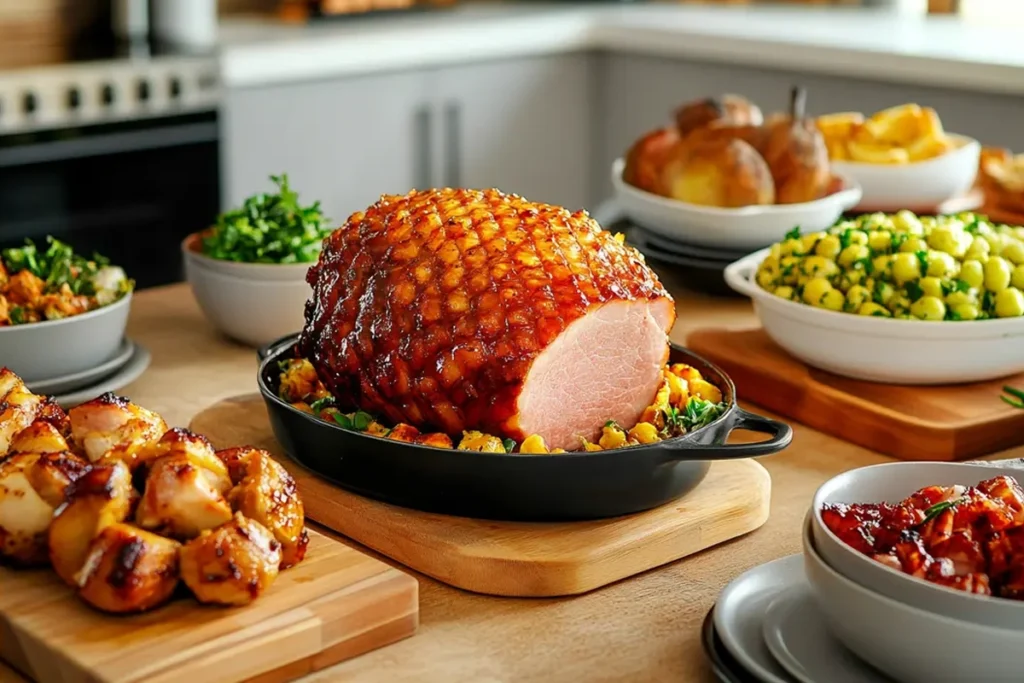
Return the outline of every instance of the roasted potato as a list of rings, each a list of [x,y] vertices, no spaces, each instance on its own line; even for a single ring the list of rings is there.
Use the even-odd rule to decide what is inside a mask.
[[[860,113],[838,113],[821,116],[817,120],[817,126],[823,135],[831,159],[877,164],[904,164],[934,158],[955,148],[954,142],[946,135],[941,121],[934,109],[914,104],[904,104],[881,111],[865,119]]]
[[[203,531],[217,527],[231,519],[232,513],[230,505],[222,493],[220,478],[205,467],[205,463],[199,465],[190,453],[181,452],[159,458],[148,465],[149,471],[145,483],[145,488],[136,513],[135,521],[141,528],[154,531],[182,540],[192,539]],[[218,460],[224,472],[224,479],[227,480],[227,468]]]
[[[137,495],[132,486],[131,474],[124,462],[116,461],[108,465],[94,466],[67,488],[66,502],[57,509],[49,527],[48,540],[50,560],[57,574],[70,585],[77,587],[76,576],[82,567],[93,539],[106,527],[123,521],[128,518]]]
[[[285,569],[298,563],[304,558],[308,542],[308,536],[304,524],[304,506],[298,494],[296,483],[289,473],[265,451],[255,450],[248,453],[244,461],[244,476],[230,493],[229,498],[234,510],[266,527],[281,545],[282,557],[281,568]]]
[[[732,126],[748,126],[757,127],[763,124],[763,114],[757,106],[742,96],[731,94],[689,102],[678,108],[675,113],[676,127],[680,135],[685,137],[696,131],[709,126],[727,127]]]
[[[741,140],[711,141],[701,144],[666,164],[662,181],[669,197],[692,204],[721,207],[736,207],[771,204],[775,202],[775,187],[767,164],[754,148]]]
[[[679,133],[671,127],[648,132],[634,144],[627,153],[623,177],[624,182],[645,191],[657,194],[663,194],[661,183],[662,170],[674,146],[679,140]]]
[[[158,414],[133,404],[125,398],[108,393],[70,410],[69,414],[73,439],[83,450],[86,457],[92,462],[116,460],[123,460],[131,469],[135,469],[138,452],[148,444],[160,439],[168,429],[166,423]]]
[[[179,558],[180,544],[173,540],[150,533],[128,524],[116,523],[104,528],[90,544],[82,566],[75,578],[80,597],[87,603],[100,610],[117,614],[143,612],[167,602],[173,594],[179,579]]]
[[[11,452],[16,453],[58,453],[68,451],[70,447],[66,439],[52,422],[41,419],[37,419],[15,436],[11,443]]]
[[[277,577],[282,560],[281,545],[264,526],[237,513],[232,520],[213,530],[207,530],[184,545],[181,551],[181,578],[200,602],[227,605],[246,605],[267,590]]]
[[[775,201],[780,204],[788,204],[810,202],[825,196],[831,185],[832,177],[827,146],[821,132],[814,121],[805,116],[805,91],[798,87],[792,90],[789,116],[776,118],[767,128],[760,151],[768,166],[775,185]]]
[[[0,373],[10,373],[14,379],[7,378],[7,381],[0,381],[0,415],[0,460],[7,456],[11,450],[15,436],[34,422],[43,407],[42,398],[30,392],[21,380],[4,367]]]
[[[69,487],[89,471],[90,466],[86,461],[70,452],[39,453],[37,459],[27,471],[27,476],[33,488],[54,510],[64,503]]]
[[[217,456],[212,446],[207,438],[183,428],[173,428],[166,431],[159,440],[140,449],[138,456],[139,465],[148,465],[161,458],[177,455],[184,455],[193,465],[206,471],[207,478],[217,491],[224,493],[231,489],[232,482],[226,463]]]

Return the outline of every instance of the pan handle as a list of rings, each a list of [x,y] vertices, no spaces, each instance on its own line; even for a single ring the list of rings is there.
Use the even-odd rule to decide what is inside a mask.
[[[258,360],[261,362],[270,356],[275,355],[288,346],[295,343],[296,335],[292,333],[262,346],[257,349]]]
[[[792,442],[793,430],[788,424],[748,412],[737,406],[725,427],[725,438],[735,429],[742,429],[770,435],[770,439],[760,442],[726,445],[710,445],[681,442],[670,449],[671,457],[678,459],[710,460],[729,459],[737,459],[764,456],[776,453],[786,448]]]

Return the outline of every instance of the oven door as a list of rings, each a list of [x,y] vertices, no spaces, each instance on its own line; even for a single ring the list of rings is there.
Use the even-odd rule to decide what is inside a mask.
[[[218,212],[220,199],[217,117],[213,112],[202,114],[0,137],[0,247],[19,246],[27,238],[42,244],[48,234],[66,242],[85,255],[100,253],[125,269],[141,288],[182,280],[180,243],[189,233],[207,228]]]

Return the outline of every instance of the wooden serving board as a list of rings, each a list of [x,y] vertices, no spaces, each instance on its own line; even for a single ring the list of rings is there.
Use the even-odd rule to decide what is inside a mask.
[[[978,457],[1024,443],[1024,410],[1014,409],[1000,400],[1002,385],[1024,386],[1024,376],[974,384],[950,386],[896,386],[849,379],[809,367],[780,349],[761,328],[745,330],[697,330],[687,337],[687,347],[722,367],[732,377],[740,397],[826,433],[886,455],[902,459],[951,461]]]
[[[190,428],[206,435],[216,445],[248,443],[270,450],[299,482],[308,517],[407,566],[443,582],[470,591],[500,596],[543,597],[580,594],[681,558],[759,528],[768,518],[771,482],[767,471],[753,460],[715,462],[705,480],[695,491],[672,503],[650,511],[608,520],[565,523],[534,523],[489,521],[421,512],[368,499],[332,485],[288,459],[274,439],[262,398],[256,394],[218,402],[195,417]]]
[[[310,545],[305,561],[281,573],[271,589],[247,607],[223,608],[201,605],[185,595],[154,611],[136,616],[111,616],[93,610],[75,596],[50,569],[18,570],[0,567],[0,656],[19,672],[41,683],[183,683],[232,683],[240,681],[267,683],[287,682],[414,634],[418,624],[418,583],[413,577],[323,534],[310,530]]]

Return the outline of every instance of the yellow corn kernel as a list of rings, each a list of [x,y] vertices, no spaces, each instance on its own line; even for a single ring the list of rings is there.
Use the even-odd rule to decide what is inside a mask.
[[[527,437],[520,446],[519,452],[525,454],[545,454],[549,452],[543,438],[539,435],[535,434]]]
[[[590,442],[586,438],[581,438],[582,445],[584,450],[590,452],[600,451],[603,450],[601,446]]]
[[[485,434],[478,431],[464,431],[463,436],[458,446],[458,450],[467,450],[481,452],[488,452],[505,453],[504,445],[501,440],[494,436]]]
[[[671,372],[664,372],[666,382],[669,388],[669,401],[671,405],[678,407],[684,405],[688,398],[689,391],[687,382]]]
[[[622,447],[626,444],[626,434],[617,424],[607,424],[603,427],[601,436],[599,440],[599,445],[604,449],[609,450]]]
[[[648,422],[640,422],[629,431],[629,436],[641,444],[645,444],[654,443],[660,441],[657,428],[652,424]]]
[[[719,403],[722,399],[722,393],[718,388],[705,380],[701,379],[694,382],[690,382],[690,387],[694,395],[704,400]]]
[[[625,242],[626,237],[624,233],[616,233],[613,238],[621,244]]]
[[[560,448],[556,448],[549,451],[553,454],[567,453],[564,449]]]

